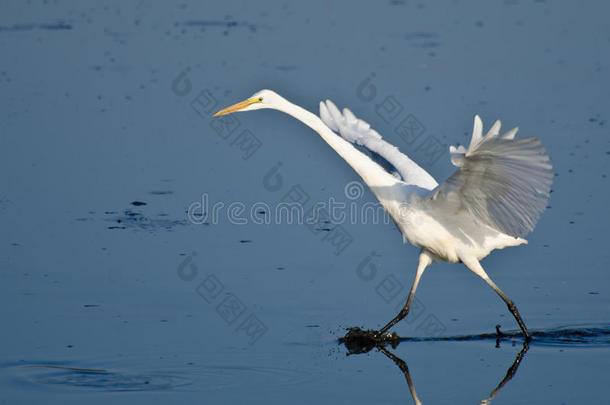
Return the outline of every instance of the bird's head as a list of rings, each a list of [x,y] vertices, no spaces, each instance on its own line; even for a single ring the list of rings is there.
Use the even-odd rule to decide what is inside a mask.
[[[255,93],[249,98],[236,104],[232,105],[221,110],[214,114],[215,117],[242,111],[249,111],[267,108],[277,108],[284,99],[273,91],[265,89]]]

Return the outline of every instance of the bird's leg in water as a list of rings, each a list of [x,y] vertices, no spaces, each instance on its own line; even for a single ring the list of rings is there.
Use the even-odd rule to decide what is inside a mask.
[[[501,297],[516,320],[522,331],[527,342],[531,340],[531,336],[520,315],[516,306],[513,301],[510,300],[490,278],[482,267],[477,259],[471,257],[462,258],[462,262],[472,271],[486,281],[489,286]]]
[[[510,300],[495,284],[491,279],[487,279],[488,284],[490,285],[503,300],[506,303],[509,310],[513,315],[518,323],[525,337],[526,341],[531,341],[531,336],[524,322],[521,317],[517,308],[513,301]]]
[[[414,294],[415,288],[417,284],[417,280],[413,286],[410,292],[407,300],[404,306],[399,313],[378,332],[377,335],[378,338],[382,338],[383,336],[389,329],[408,315],[409,310]]]
[[[380,339],[384,337],[382,336],[393,326],[407,316],[416,290],[422,275],[427,266],[432,263],[432,255],[423,249],[419,257],[419,262],[415,278],[406,302],[404,306],[400,312],[378,332],[376,337]]]

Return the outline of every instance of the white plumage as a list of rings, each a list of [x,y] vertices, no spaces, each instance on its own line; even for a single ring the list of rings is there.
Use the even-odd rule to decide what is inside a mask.
[[[452,153],[452,162],[460,168],[437,189],[432,198],[443,210],[455,210],[463,208],[469,212],[474,219],[490,226],[503,233],[516,237],[522,237],[532,231],[540,215],[546,207],[553,176],[549,159],[539,140],[533,137],[514,139],[516,128],[499,137],[500,121],[496,122],[485,137],[476,136],[475,132],[470,146],[459,159],[454,158],[458,153]],[[476,115],[475,122],[481,120]]]
[[[366,148],[370,151],[379,155],[391,164],[396,170],[400,176],[401,180],[410,179],[411,183],[420,187],[431,189],[437,186],[438,184],[431,175],[417,165],[409,158],[398,150],[398,148],[383,140],[381,135],[371,128],[368,123],[355,117],[353,113],[345,107],[342,114],[331,100],[326,100],[326,102],[320,102],[320,116],[323,122],[327,125],[334,131],[339,133],[344,139],[350,142]]]
[[[271,108],[287,113],[315,130],[363,179],[393,219],[405,240],[421,248],[418,267],[413,285],[403,310],[376,334],[375,338],[382,338],[389,328],[406,316],[421,277],[426,267],[436,260],[464,263],[469,269],[482,278],[500,295],[519,324],[527,340],[531,337],[515,305],[495,284],[478,262],[493,250],[528,243],[523,237],[533,229],[548,200],[553,176],[549,159],[539,140],[532,137],[515,139],[518,127],[500,135],[501,122],[497,120],[483,137],[482,119],[475,115],[473,133],[469,146],[450,146],[450,161],[459,169],[440,186],[433,177],[395,147],[387,142],[366,122],[357,118],[347,107],[342,112],[329,100],[320,103],[320,117],[288,101],[271,90],[261,90],[249,99],[220,111],[216,115],[266,108]],[[375,156],[380,155],[394,170],[387,170],[352,145],[366,148]]]

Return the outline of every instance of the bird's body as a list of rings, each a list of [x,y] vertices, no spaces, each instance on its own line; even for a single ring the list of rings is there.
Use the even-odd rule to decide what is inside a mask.
[[[397,225],[404,237],[413,245],[421,247],[427,250],[440,260],[455,263],[471,257],[480,260],[487,256],[492,250],[527,243],[523,238],[516,238],[502,233],[486,225],[473,222],[468,213],[463,211],[452,214],[430,207],[427,203],[428,195],[411,194],[407,203],[408,207],[396,207],[387,209],[391,213],[397,209],[401,220]]]
[[[341,113],[331,101],[320,102],[320,117],[286,100],[273,91],[263,89],[249,99],[220,111],[215,116],[241,111],[270,108],[287,113],[316,131],[362,178],[394,221],[404,240],[421,248],[419,263],[412,288],[403,310],[379,331],[379,337],[407,314],[421,276],[426,267],[434,261],[461,262],[487,282],[503,298],[529,340],[529,334],[514,304],[493,282],[478,262],[496,249],[528,243],[522,236],[532,231],[539,216],[546,207],[552,180],[551,165],[544,149],[538,140],[534,137],[515,139],[517,128],[500,135],[500,121],[496,122],[483,137],[481,119],[476,115],[472,139],[468,148],[450,147],[451,161],[459,169],[440,186],[433,177],[395,147],[386,142],[369,124],[357,118],[346,108]],[[376,160],[372,159],[354,145],[366,148]],[[385,161],[383,166],[375,161]],[[384,166],[394,169],[389,172]]]

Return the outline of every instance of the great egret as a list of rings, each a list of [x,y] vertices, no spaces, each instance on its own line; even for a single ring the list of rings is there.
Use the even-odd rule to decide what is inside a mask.
[[[342,114],[331,101],[320,102],[320,117],[290,102],[271,90],[261,90],[246,100],[219,111],[214,116],[266,108],[278,110],[292,116],[317,132],[362,178],[392,218],[403,236],[403,240],[421,248],[415,278],[403,309],[373,336],[381,340],[388,330],[407,315],[421,277],[426,267],[434,261],[462,262],[469,269],[484,280],[504,301],[520,326],[527,341],[531,338],[516,306],[489,277],[479,262],[493,250],[527,243],[523,236],[532,231],[548,200],[553,176],[549,159],[539,140],[533,137],[515,139],[517,127],[499,136],[500,121],[496,121],[484,137],[481,119],[475,115],[473,134],[468,148],[450,146],[451,162],[459,169],[440,186],[432,176],[396,148],[387,142],[364,121],[357,118],[346,107]],[[354,143],[365,148],[389,162],[397,170],[392,174],[355,147]]]

